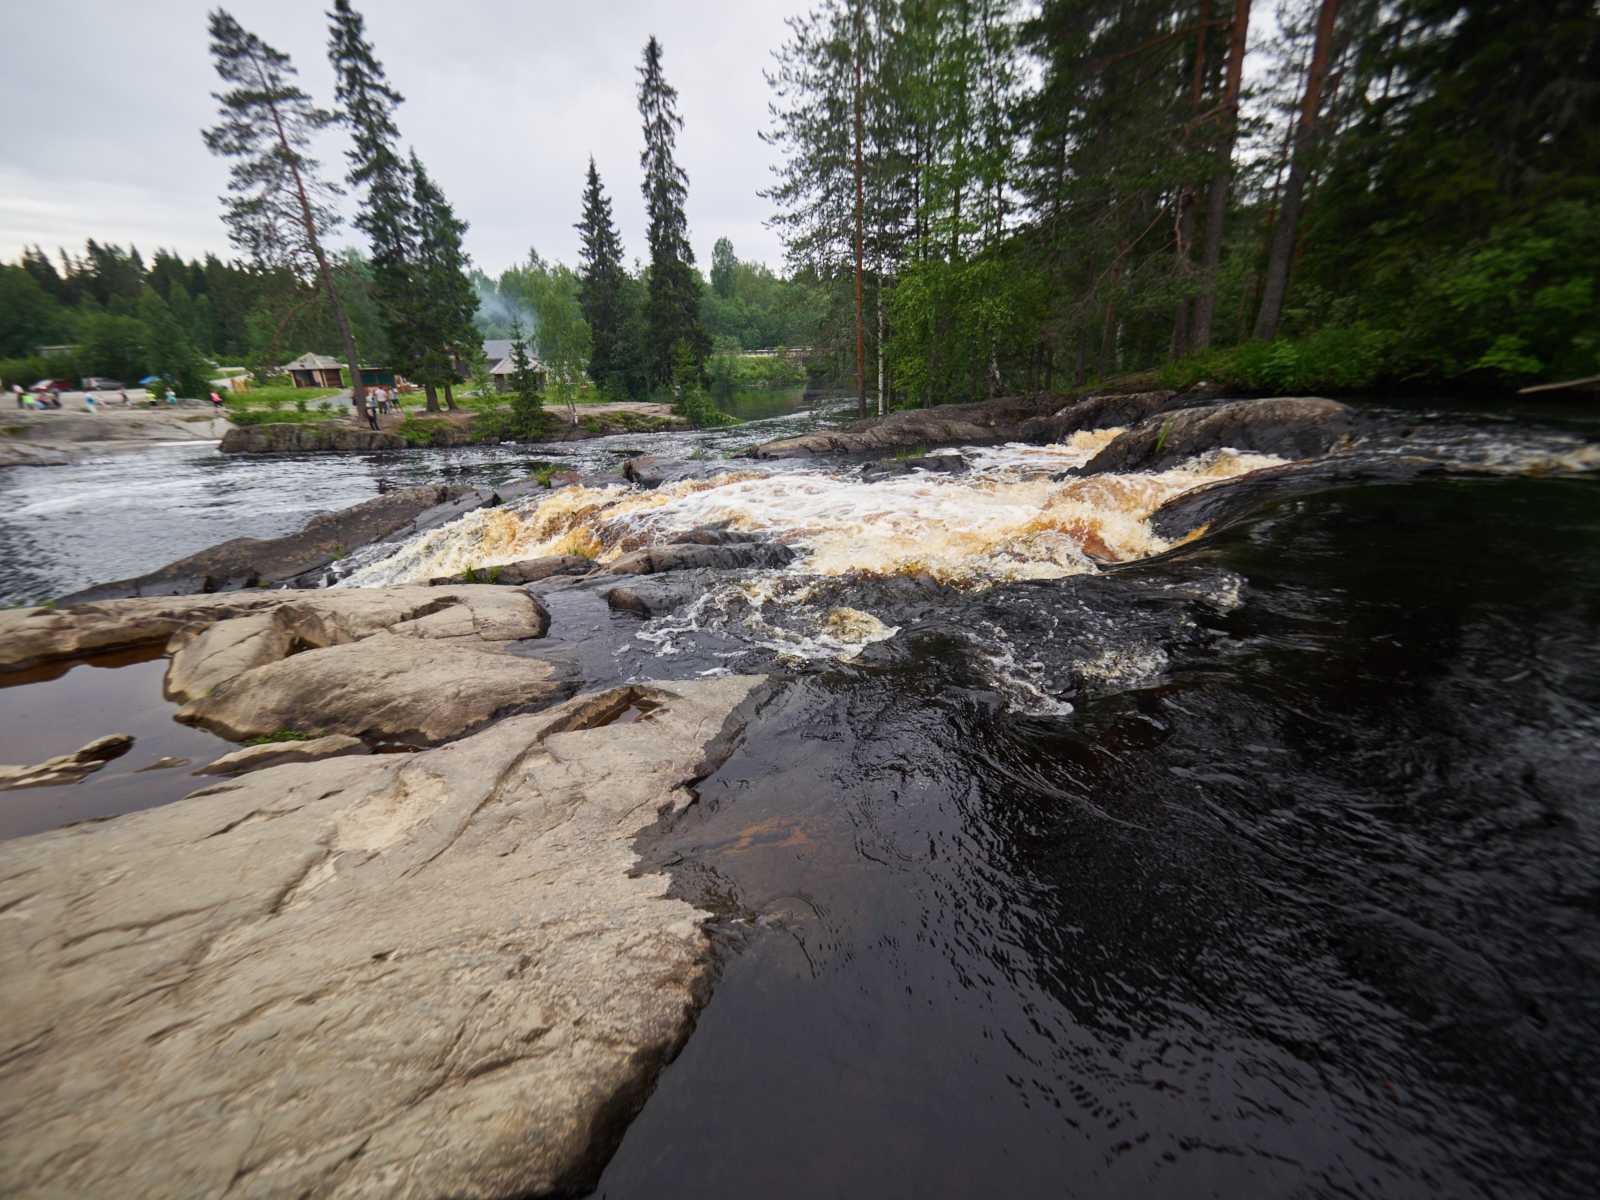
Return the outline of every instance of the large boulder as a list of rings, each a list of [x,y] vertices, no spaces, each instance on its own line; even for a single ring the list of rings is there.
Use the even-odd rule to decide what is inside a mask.
[[[1019,440],[1035,443],[1052,443],[1062,441],[1074,432],[1133,425],[1154,414],[1208,403],[1207,396],[1193,393],[1179,394],[1170,389],[1122,394],[1112,393],[1090,396],[1065,406],[1048,416],[1031,418],[1021,423],[1018,430]]]
[[[317,423],[284,423],[253,425],[232,428],[223,436],[219,448],[224,454],[246,454],[395,451],[407,449],[407,442],[397,434],[377,431],[336,421]]]
[[[341,733],[371,741],[431,746],[451,739],[503,715],[545,707],[573,691],[567,675],[547,661],[381,632],[356,642],[305,651],[249,669],[217,684],[179,709],[175,718],[237,741],[287,730],[318,734]]]
[[[587,573],[595,568],[594,560],[576,555],[551,555],[538,558],[522,560],[513,563],[469,570],[466,574],[472,577],[471,582],[501,585],[524,585],[557,576],[580,575]],[[430,586],[459,586],[464,580],[464,576],[441,577],[430,580]]]
[[[881,418],[837,430],[826,430],[767,442],[746,452],[760,460],[805,457],[823,454],[874,454],[910,447],[955,444],[981,444],[1013,440],[1022,421],[1037,415],[1039,400],[1024,398],[1011,398],[982,403],[896,411]]]
[[[570,692],[569,680],[548,662],[501,653],[510,643],[543,636],[549,627],[548,612],[536,598],[518,589],[460,585],[454,588],[343,589],[296,596],[271,610],[223,621],[175,638],[165,683],[167,695],[186,702],[176,716],[237,740],[289,730],[308,733],[339,733],[371,740],[431,744],[452,738],[504,713],[542,707]]]
[[[0,672],[19,670],[42,663],[166,642],[175,634],[223,620],[269,609],[287,600],[291,593],[254,591],[223,594],[113,600],[69,605],[0,610]]]
[[[787,566],[796,556],[789,547],[773,542],[751,542],[741,541],[721,544],[676,543],[657,546],[626,553],[611,561],[605,568],[608,573],[642,575],[692,569],[771,568]]]
[[[713,978],[703,913],[668,895],[665,875],[634,875],[636,834],[694,799],[693,787],[733,746],[758,679],[738,677],[622,688],[539,715],[518,717],[438,750],[277,766],[218,784],[173,805],[0,844],[0,1008],[7,1016],[0,1070],[0,1194],[14,1197],[169,1196],[507,1197],[586,1193],[665,1063],[686,1039]]]
[[[1235,401],[1219,405],[1175,411],[1150,417],[1115,438],[1082,469],[1085,475],[1111,472],[1158,471],[1200,454],[1223,447],[1300,460],[1328,452],[1354,431],[1354,412],[1347,406],[1331,399],[1294,397]]]
[[[400,587],[381,589],[336,589],[312,593],[288,593],[285,600],[272,608],[182,632],[169,643],[171,659],[164,683],[168,697],[191,701],[245,672],[303,651],[353,643],[378,633],[430,639],[463,639],[496,649],[508,642],[544,636],[550,626],[548,613],[537,599],[520,591],[493,587],[458,585],[452,588]]]
[[[64,603],[136,596],[197,594],[290,581],[322,568],[371,543],[414,534],[497,499],[494,492],[459,486],[432,485],[390,491],[339,511],[315,515],[298,532],[271,539],[236,538],[185,557],[145,575],[92,587],[65,597]]]

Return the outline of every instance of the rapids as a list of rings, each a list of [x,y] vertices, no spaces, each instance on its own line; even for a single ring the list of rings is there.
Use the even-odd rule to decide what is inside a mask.
[[[345,582],[354,586],[410,583],[545,555],[582,553],[603,564],[628,551],[672,541],[673,535],[707,527],[760,533],[801,552],[788,575],[924,575],[941,582],[976,587],[1030,579],[1051,579],[1095,570],[1097,561],[1139,559],[1171,548],[1148,527],[1147,518],[1161,503],[1193,487],[1280,463],[1274,457],[1221,450],[1160,473],[1061,479],[1061,473],[1081,467],[1122,430],[1114,428],[1077,434],[1066,444],[1042,447],[1015,445],[966,450],[972,469],[960,475],[918,471],[884,480],[863,480],[858,469],[828,465],[743,465],[713,477],[668,483],[648,492],[620,485],[563,488],[552,495],[469,515],[352,574]]]
[[[746,460],[737,451],[788,426],[357,460],[223,464],[193,458],[0,476],[32,521],[7,523],[0,579],[16,597],[149,569],[160,538],[134,519],[157,513],[177,540],[282,531],[280,511],[362,499],[382,480],[521,478],[541,462],[573,467],[585,482],[467,516],[399,546],[352,556],[345,586],[427,579],[545,554],[579,551],[601,562],[711,526],[784,543],[796,557],[780,570],[698,569],[627,581],[659,602],[645,618],[607,606],[619,576],[548,579],[532,586],[553,616],[549,635],[525,647],[591,686],[739,671],[768,676],[738,746],[694,785],[694,802],[638,839],[639,870],[666,872],[672,892],[710,912],[719,973],[695,1032],[624,1135],[596,1194],[607,1197],[1108,1196],[1590,1197],[1600,1193],[1600,787],[1600,421],[1587,410],[1534,419],[1429,406],[1366,410],[1360,445],[1309,465],[1217,450],[1158,473],[1085,477],[1080,471],[1111,430],[1052,446],[960,447],[967,470],[867,476],[859,463]],[[95,672],[77,668],[54,693],[36,684],[0,691],[7,724],[55,723],[50,696],[81,706]],[[683,461],[689,477],[646,491],[616,480],[624,457],[642,452]],[[92,515],[73,503],[78,484],[99,496]]]

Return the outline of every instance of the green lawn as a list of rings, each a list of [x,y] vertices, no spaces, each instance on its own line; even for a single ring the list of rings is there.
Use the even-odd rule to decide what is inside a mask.
[[[304,401],[308,404],[339,394],[338,389],[316,388],[299,388],[292,386],[253,387],[242,393],[224,395],[225,406],[229,409],[270,409],[275,402],[284,408],[293,409],[297,401]]]

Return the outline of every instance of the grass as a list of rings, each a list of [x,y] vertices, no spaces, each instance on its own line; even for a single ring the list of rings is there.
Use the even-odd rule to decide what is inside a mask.
[[[313,740],[320,735],[283,728],[268,734],[246,739],[244,744],[248,746],[254,746]]]
[[[275,411],[264,409],[229,409],[226,413],[227,418],[236,426],[249,426],[286,423],[291,424],[322,423],[339,420],[344,416],[340,413],[315,411],[301,412],[295,410]]]
[[[546,464],[533,471],[529,478],[537,482],[547,489],[551,488],[554,475],[563,469],[559,464]]]
[[[236,407],[243,409],[270,408],[275,404],[293,404],[298,401],[310,403],[340,394],[337,389],[319,388],[300,388],[292,386],[266,386],[251,388],[242,393],[230,393],[224,397],[224,405],[231,410]]]
[[[501,570],[499,564],[485,568],[467,567],[462,574],[462,582],[468,584],[495,584],[498,580]]]
[[[926,456],[927,452],[926,446],[918,446],[914,448],[904,448],[896,452],[894,456],[894,461],[904,461],[915,458],[920,458]]]

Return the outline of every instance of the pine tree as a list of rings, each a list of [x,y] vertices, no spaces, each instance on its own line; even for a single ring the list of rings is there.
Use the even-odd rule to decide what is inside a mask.
[[[627,315],[625,305],[625,270],[622,259],[622,245],[614,223],[610,199],[606,195],[591,156],[583,196],[582,220],[576,226],[580,234],[579,300],[591,333],[592,346],[588,367],[590,378],[606,393],[625,395],[626,348],[623,339]]]
[[[404,98],[392,88],[365,35],[364,18],[345,0],[335,0],[334,9],[327,14],[330,24],[329,58],[337,77],[336,94],[341,118],[351,131],[348,180],[361,199],[354,223],[369,238],[376,295],[393,353],[407,366],[416,351],[412,295],[417,243],[407,167],[398,151],[399,133],[393,114]]]
[[[662,69],[662,46],[653,35],[644,49],[643,64],[639,69],[638,103],[643,125],[645,147],[639,160],[644,172],[642,188],[647,210],[650,270],[647,312],[653,382],[665,386],[674,380],[674,349],[681,341],[700,371],[709,352],[709,340],[702,326],[699,311],[699,282],[689,241],[684,207],[687,195],[687,174],[675,161],[676,137],[684,122],[676,110],[677,91],[666,82]]]
[[[318,163],[306,153],[312,135],[335,122],[334,114],[319,108],[294,81],[297,72],[289,58],[246,30],[223,9],[210,14],[211,53],[217,74],[231,90],[213,95],[220,105],[220,123],[202,135],[210,152],[233,160],[224,217],[233,243],[246,252],[260,268],[282,268],[303,279],[315,276],[325,293],[344,345],[358,417],[366,417],[357,346],[321,242],[338,221],[329,203],[339,190],[318,177]]]
[[[479,296],[468,275],[470,261],[461,244],[468,223],[457,218],[441,191],[433,182],[414,152],[410,158],[413,177],[413,219],[419,235],[415,279],[417,319],[418,375],[425,386],[428,410],[437,411],[436,388],[444,386],[448,406],[454,408],[452,389],[456,361],[468,361],[480,342],[474,321]]]

